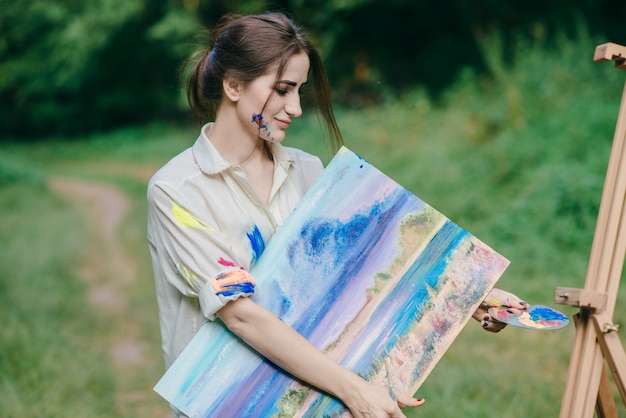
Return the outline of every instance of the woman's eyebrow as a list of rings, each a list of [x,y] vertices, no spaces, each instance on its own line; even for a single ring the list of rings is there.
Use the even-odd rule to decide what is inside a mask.
[[[289,86],[293,87],[297,86],[297,83],[292,81],[286,80],[281,80],[276,83],[278,84],[287,84]]]

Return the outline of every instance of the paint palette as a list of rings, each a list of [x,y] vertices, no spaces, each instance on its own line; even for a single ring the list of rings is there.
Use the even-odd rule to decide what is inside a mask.
[[[551,330],[563,328],[569,323],[569,318],[562,313],[547,306],[539,305],[533,305],[518,313],[511,313],[507,311],[508,308],[504,306],[500,307],[493,307],[489,309],[489,313],[494,319],[514,326],[537,330]]]

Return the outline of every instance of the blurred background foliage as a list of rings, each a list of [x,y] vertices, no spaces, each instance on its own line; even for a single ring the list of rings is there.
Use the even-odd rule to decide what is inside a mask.
[[[622,23],[626,6],[623,0],[530,1],[520,2],[486,0],[441,2],[432,0],[166,0],[24,0],[19,2],[0,0],[0,138],[26,138],[58,134],[71,136],[159,119],[175,121],[187,115],[180,93],[177,73],[181,63],[198,45],[197,30],[212,27],[219,17],[226,12],[254,13],[269,10],[281,10],[291,15],[316,39],[326,61],[338,103],[361,106],[376,103],[383,95],[422,85],[435,96],[451,83],[465,66],[483,70],[487,67],[479,46],[485,34],[500,31],[505,44],[518,36],[551,38],[559,34],[569,34],[583,21],[591,33],[614,39],[624,32]]]

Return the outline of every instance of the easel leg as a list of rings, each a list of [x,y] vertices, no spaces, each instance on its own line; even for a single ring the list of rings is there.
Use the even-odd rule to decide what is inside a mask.
[[[606,360],[608,366],[611,372],[620,395],[626,406],[626,353],[617,334],[617,327],[611,323],[610,318],[603,314],[598,314],[593,316],[594,327],[598,336],[598,343]]]
[[[596,408],[597,418],[618,418],[616,405],[614,400],[610,382],[606,368],[603,366],[598,394]]]
[[[585,418],[592,417],[594,409],[597,403],[597,396],[600,383],[600,371],[604,366],[602,354],[596,343],[596,334],[589,317],[590,313],[586,310],[582,310],[572,318],[576,327],[576,335],[568,371],[568,375],[559,418]]]

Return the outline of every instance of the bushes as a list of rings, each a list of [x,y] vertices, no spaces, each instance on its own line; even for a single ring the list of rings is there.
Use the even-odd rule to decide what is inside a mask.
[[[94,2],[29,0],[26,4],[8,3],[4,5],[0,21],[4,30],[0,37],[0,131],[6,135],[27,137],[57,134],[74,135],[111,128],[131,123],[139,123],[175,113],[178,108],[177,68],[189,49],[182,48],[198,27],[192,13],[183,7],[166,1],[114,0],[102,0]],[[186,25],[180,25],[181,15],[186,15]]]
[[[434,1],[396,0],[384,3],[371,0],[341,1],[250,0],[235,2],[231,0],[98,0],[87,3],[74,0],[25,0],[21,2],[4,2],[0,22],[3,29],[0,35],[0,142],[8,135],[30,138],[57,134],[73,136],[156,120],[175,120],[181,112],[178,73],[181,63],[193,49],[194,35],[202,24],[210,29],[225,12],[256,13],[268,10],[282,10],[290,14],[318,41],[336,91],[336,99],[356,106],[376,104],[386,92],[402,92],[420,85],[435,93],[443,91],[465,65],[481,70],[489,65],[480,54],[480,35],[488,31],[501,29],[508,39],[534,33],[543,21],[545,34],[550,40],[558,30],[573,32],[574,16],[581,15],[594,33],[605,33],[617,42],[624,41],[623,24],[617,11],[622,5],[622,0],[581,0],[575,3],[534,1],[512,4],[487,0],[449,2],[445,7]]]

